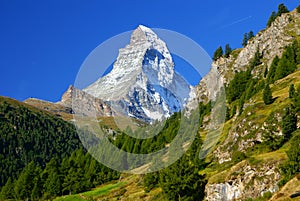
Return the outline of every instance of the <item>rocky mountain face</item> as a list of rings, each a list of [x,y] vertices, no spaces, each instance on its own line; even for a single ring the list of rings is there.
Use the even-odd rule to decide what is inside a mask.
[[[299,13],[294,11],[289,13],[284,14],[276,19],[271,26],[259,32],[255,37],[250,40],[245,48],[240,49],[236,50],[231,54],[229,58],[222,57],[217,60],[213,62],[210,72],[202,79],[197,87],[197,94],[201,101],[210,100],[215,98],[216,92],[221,87],[220,83],[224,83],[225,85],[231,81],[234,76],[236,72],[245,71],[251,60],[254,56],[258,49],[262,56],[262,65],[255,68],[252,72],[253,76],[262,76],[265,68],[270,68],[271,63],[273,59],[276,55],[280,57],[283,51],[286,46],[292,43],[296,36],[300,36],[300,27],[299,23],[300,19]]]
[[[92,116],[100,117],[105,116],[112,116],[114,113],[111,108],[110,106],[100,99],[96,98],[95,97],[88,94],[81,90],[77,89],[73,86],[69,86],[67,90],[63,95],[60,102],[56,103],[67,107],[72,108],[72,109],[77,115]]]
[[[70,85],[66,92],[62,96],[61,101],[55,103],[34,98],[30,98],[24,101],[27,104],[31,105],[40,109],[48,111],[56,115],[61,117],[66,120],[70,120],[74,119],[73,114],[84,116],[101,117],[106,116],[104,117],[109,117],[115,114],[115,113],[110,106],[100,99],[94,97],[88,94],[81,90],[75,88],[74,86]]]
[[[260,166],[252,165],[244,161],[231,168],[229,172],[226,175],[226,181],[223,183],[209,184],[206,186],[207,200],[212,200],[216,201],[223,200],[229,201],[230,200],[243,200],[247,198],[255,198],[260,196],[267,192],[273,193],[277,191],[279,187],[275,184],[281,179],[280,175],[276,169],[279,163],[269,162]]]
[[[254,78],[262,78],[266,69],[269,69],[272,61],[275,56],[281,56],[286,46],[291,44],[294,40],[300,36],[300,14],[295,11],[283,14],[274,21],[271,26],[259,32],[255,37],[250,40],[245,48],[234,50],[228,58],[222,57],[213,62],[210,72],[201,81],[197,88],[197,94],[200,101],[206,102],[209,100],[214,100],[218,90],[220,90],[219,83],[224,83],[224,87],[231,81],[236,73],[242,71],[246,70],[255,54],[258,50],[262,56],[261,61],[262,63],[254,68],[251,73]],[[219,164],[227,164],[231,162],[236,152],[245,153],[250,150],[256,145],[263,142],[262,134],[272,130],[273,134],[279,136],[283,133],[280,127],[282,119],[285,101],[287,99],[288,87],[295,76],[298,77],[298,70],[294,75],[278,81],[272,87],[279,86],[275,89],[285,92],[276,93],[277,103],[277,107],[272,109],[264,107],[260,97],[256,96],[252,98],[244,104],[242,116],[237,114],[229,121],[225,123],[228,128],[223,134],[223,138],[215,149],[212,154],[215,161]],[[261,196],[266,192],[273,193],[278,190],[278,183],[281,178],[280,172],[278,168],[279,163],[284,159],[285,155],[279,152],[269,158],[253,164],[244,161],[220,173],[211,179],[206,186],[206,200],[210,201],[225,200],[243,200],[250,197],[253,198]],[[265,154],[262,158],[266,157]]]
[[[49,102],[29,100],[27,102],[40,108],[49,110],[57,114],[57,106],[62,107],[65,113],[87,116],[118,116],[118,115],[135,118],[146,122],[150,122],[154,120],[159,120],[169,117],[170,115],[183,109],[191,96],[195,98],[194,88],[187,83],[183,77],[174,71],[174,62],[166,44],[150,29],[142,25],[132,32],[130,43],[125,47],[119,50],[119,55],[110,72],[83,90],[77,89],[71,85],[65,93],[64,93],[60,102],[54,104],[49,108]]]
[[[183,108],[190,95],[192,88],[181,76],[174,71],[174,63],[170,53],[165,43],[150,29],[141,25],[132,33],[130,44],[119,50],[119,54],[111,72],[86,88],[82,91],[110,103],[113,109],[124,115],[129,116],[146,121],[159,120],[163,118],[168,117],[174,112],[179,111]]]

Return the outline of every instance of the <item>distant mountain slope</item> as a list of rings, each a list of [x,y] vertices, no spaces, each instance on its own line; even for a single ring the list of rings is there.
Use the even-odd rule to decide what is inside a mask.
[[[62,158],[70,155],[73,151],[78,149],[82,146],[77,134],[75,126],[48,112],[36,108],[21,102],[5,97],[0,97],[0,177],[0,186],[2,186],[6,181],[8,177],[16,178],[20,172],[29,162],[34,161],[44,165],[53,157]]]
[[[61,117],[66,120],[71,120],[73,117],[72,112],[73,114],[72,108],[64,105],[50,102],[34,98],[29,98],[25,100],[24,99],[24,103],[35,107],[39,109],[47,111],[57,116]]]

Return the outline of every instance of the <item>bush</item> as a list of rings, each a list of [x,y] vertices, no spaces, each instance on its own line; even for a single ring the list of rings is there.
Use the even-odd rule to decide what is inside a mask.
[[[245,159],[246,157],[245,153],[240,151],[234,151],[232,155],[232,161],[235,162],[239,162]]]

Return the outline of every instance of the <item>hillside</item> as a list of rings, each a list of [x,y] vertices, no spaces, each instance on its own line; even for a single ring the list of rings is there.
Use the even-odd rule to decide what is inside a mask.
[[[4,97],[0,97],[0,134],[0,151],[1,165],[0,169],[1,175],[0,186],[4,185],[9,177],[16,178],[25,166],[33,160],[43,166],[54,157],[62,158],[68,156],[75,150],[81,147],[80,141],[77,135],[75,127],[71,124],[66,122],[59,118],[52,115],[52,114],[12,99]]]
[[[0,200],[13,199],[21,200],[28,199],[33,200],[48,199],[54,196],[72,192],[76,192],[90,189],[96,185],[119,177],[118,173],[111,170],[96,162],[89,154],[84,151],[76,130],[74,125],[61,119],[52,113],[6,97],[0,97],[0,157],[1,161],[0,166],[0,170],[1,174],[0,181],[1,190],[0,195]]]

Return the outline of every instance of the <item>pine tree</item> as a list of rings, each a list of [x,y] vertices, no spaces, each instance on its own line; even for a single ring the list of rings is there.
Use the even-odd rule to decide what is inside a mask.
[[[254,67],[259,65],[260,64],[262,63],[260,61],[261,55],[259,51],[259,47],[257,47],[256,51],[254,56],[250,62],[250,69],[251,71]]]
[[[15,194],[17,199],[24,200],[29,199],[31,196],[32,190],[34,187],[34,179],[36,175],[36,168],[34,162],[30,162],[24,169],[20,175],[18,179],[15,184],[14,189]]]
[[[299,40],[294,40],[293,44],[292,45],[293,51],[294,49],[295,62],[296,64],[300,64],[300,45],[298,41]]]
[[[49,163],[47,163],[46,167],[43,173],[48,178],[44,178],[45,180],[44,186],[45,196],[47,198],[51,198],[56,196],[60,194],[61,190],[61,177],[59,176],[60,174],[58,166],[59,166],[58,162],[56,158],[52,158]]]
[[[62,171],[64,171],[65,176],[62,183],[62,189],[63,193],[73,194],[87,190],[87,186],[89,185],[86,177],[85,176],[85,162],[86,164],[85,158],[85,154],[84,154],[82,149],[80,149],[73,153],[72,153],[71,157],[68,160],[68,162],[63,162],[63,166]]]
[[[267,78],[268,72],[268,67],[266,67],[264,73],[264,78]]]
[[[243,41],[242,42],[242,46],[245,47],[250,39],[254,37],[254,33],[252,30],[250,31],[249,32],[244,34]]]
[[[165,196],[168,200],[202,200],[204,197],[204,190],[206,182],[203,176],[198,174],[199,169],[191,160],[190,162],[188,158],[185,154],[185,156],[167,168],[160,172],[159,184],[162,189]],[[198,152],[194,152],[195,155]]]
[[[243,38],[242,45],[244,47],[246,47],[248,40],[248,35],[249,34],[245,33]]]
[[[273,101],[271,89],[270,90],[269,84],[266,84],[266,85],[263,92],[263,100],[266,105],[268,105],[272,103]]]
[[[232,50],[229,44],[226,44],[225,47],[225,54],[224,54],[226,58],[228,58],[232,51]]]
[[[300,5],[298,5],[297,8],[296,8],[298,13],[300,13]]]
[[[276,18],[276,14],[277,15],[275,11],[274,10],[268,20],[267,25],[267,27],[270,27],[272,23],[273,22],[274,22]]]
[[[278,56],[276,56],[273,60],[271,65],[270,68],[267,78],[269,84],[274,83],[275,79],[275,76],[279,61],[280,60]]]
[[[294,112],[294,108],[290,107],[287,107],[284,114],[282,121],[282,133],[283,133],[286,140],[288,140],[291,136],[292,132],[294,132],[297,128],[297,117]]]
[[[279,3],[278,9],[277,16],[280,16],[284,13],[288,13],[289,11],[287,7],[282,3],[280,5]]]
[[[293,100],[293,103],[295,107],[295,111],[299,114],[300,114],[300,86],[298,86],[297,91],[295,94],[295,96]]]
[[[295,174],[299,174],[300,172],[300,151],[299,147],[300,141],[300,136],[298,133],[297,135],[293,137],[291,141],[291,145],[288,151],[286,152],[288,157],[288,161],[287,161],[282,165],[280,167],[281,170],[284,174],[284,180],[290,180]]]
[[[14,193],[13,188],[14,190],[13,184],[11,180],[11,178],[9,178],[4,186],[2,187],[0,195],[0,200],[7,200],[15,198],[13,197]]]
[[[93,158],[87,153],[87,157],[89,157],[89,164],[88,162],[85,168],[85,174],[84,176],[87,180],[87,187],[90,188],[94,187],[97,183],[97,171],[99,172],[102,170],[97,170],[97,161]]]
[[[250,99],[255,92],[254,88],[255,84],[255,82],[253,79],[251,80],[247,83],[247,85],[245,93],[245,99],[248,100]]]
[[[215,61],[223,55],[223,50],[221,46],[220,45],[214,53],[213,60]]]
[[[40,167],[37,167],[36,170],[36,175],[34,179],[33,178],[34,182],[34,184],[31,194],[31,200],[35,200],[36,201],[40,200],[41,196],[42,198],[43,190],[43,182],[40,176],[42,171]]]
[[[79,183],[78,178],[79,176],[77,171],[76,169],[78,168],[74,167],[74,162],[71,162],[70,168],[66,175],[62,184],[63,189],[62,190],[68,194],[70,194],[70,195],[78,192],[77,189],[78,181]]]
[[[297,68],[296,61],[295,62],[296,55],[293,47],[289,45],[283,53],[281,58],[278,63],[276,70],[275,77],[274,75],[274,80],[277,80],[282,78],[294,72]]]
[[[254,34],[252,30],[250,31],[249,32],[247,38],[248,41],[255,36],[254,35]]]
[[[294,84],[291,84],[289,88],[289,98],[291,99],[295,97],[295,89]]]

